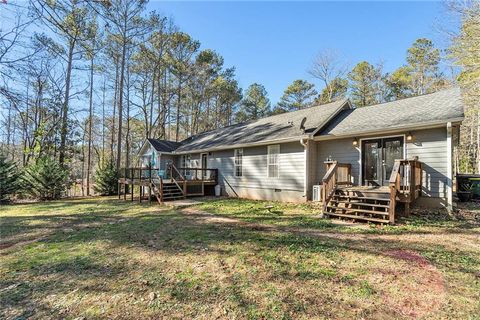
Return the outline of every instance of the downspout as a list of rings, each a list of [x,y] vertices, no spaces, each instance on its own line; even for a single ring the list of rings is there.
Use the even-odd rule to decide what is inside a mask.
[[[453,194],[452,187],[453,176],[452,167],[452,152],[453,148],[452,139],[452,123],[448,122],[446,127],[447,131],[447,210],[449,213],[452,212],[453,208],[453,197],[452,192]]]
[[[307,202],[308,200],[308,195],[309,175],[309,156],[308,139],[308,137],[305,143],[303,136],[300,140],[300,144],[304,147],[304,160],[305,158],[304,165],[304,170],[305,174],[304,179],[304,196]]]

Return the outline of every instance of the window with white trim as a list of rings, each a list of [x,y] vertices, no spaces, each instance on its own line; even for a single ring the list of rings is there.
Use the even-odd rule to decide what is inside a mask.
[[[234,173],[235,177],[242,177],[243,175],[243,164],[242,166],[243,158],[243,149],[235,149],[234,152]]]
[[[267,166],[267,174],[269,178],[278,178],[279,176],[279,163],[280,145],[270,145],[269,147],[268,145]]]

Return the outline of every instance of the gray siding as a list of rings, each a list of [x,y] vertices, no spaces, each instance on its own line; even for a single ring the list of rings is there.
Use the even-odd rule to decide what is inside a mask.
[[[305,171],[304,148],[299,142],[280,144],[279,167],[279,178],[267,178],[267,146],[263,146],[243,148],[244,153],[243,160],[243,177],[234,177],[234,149],[225,150],[212,152],[209,158],[209,168],[219,168],[219,182],[225,194],[232,196],[259,199],[271,199],[287,201],[304,201],[304,187]]]
[[[352,145],[352,138],[343,139],[324,141],[317,143],[317,158],[316,177],[316,181],[320,182],[326,172],[326,167],[324,163],[328,157],[341,163],[350,163],[352,167],[352,176],[354,180],[353,182],[355,185],[360,184],[360,148]]]
[[[414,139],[406,144],[406,157],[411,158],[417,156],[422,163],[423,169],[423,196],[444,198],[446,197],[447,175],[447,153],[446,128],[436,128],[416,131],[412,132]],[[360,184],[360,147],[353,147],[351,138],[317,142],[317,152],[316,175],[314,178],[318,183],[325,174],[325,168],[324,161],[329,157],[342,163],[350,163],[352,166],[352,175],[354,180],[354,184]],[[358,139],[369,137],[357,137]],[[377,135],[374,137],[381,137]]]
[[[447,146],[446,137],[447,133],[446,128],[438,128],[412,132],[414,138],[412,142],[407,144],[407,157],[409,158],[417,156],[422,163],[423,173],[423,196],[446,198],[447,194]]]

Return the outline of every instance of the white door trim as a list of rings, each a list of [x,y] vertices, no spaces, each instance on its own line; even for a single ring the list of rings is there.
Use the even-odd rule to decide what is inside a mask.
[[[359,152],[359,180],[358,185],[363,185],[363,180],[362,153],[362,142],[365,140],[386,139],[387,138],[403,137],[403,147],[404,149],[403,152],[405,160],[407,157],[407,149],[406,147],[407,143],[406,139],[406,135],[405,133],[403,134],[391,135],[383,136],[367,137],[361,138],[358,140],[359,142],[356,148]]]

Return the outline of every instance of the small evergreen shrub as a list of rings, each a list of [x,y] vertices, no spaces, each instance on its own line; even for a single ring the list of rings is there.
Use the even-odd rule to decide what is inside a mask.
[[[60,165],[58,161],[49,157],[40,157],[35,163],[28,166],[25,171],[24,184],[24,192],[41,200],[51,200],[60,198],[64,193],[67,187],[68,181],[68,171]]]
[[[119,175],[112,160],[106,163],[102,163],[97,170],[95,174],[95,179],[94,177],[95,183],[94,188],[95,192],[105,196],[117,194],[118,190],[118,179]]]
[[[15,163],[7,160],[5,156],[0,155],[0,203],[5,203],[11,201],[11,196],[15,194],[19,191],[20,185],[20,173]]]

